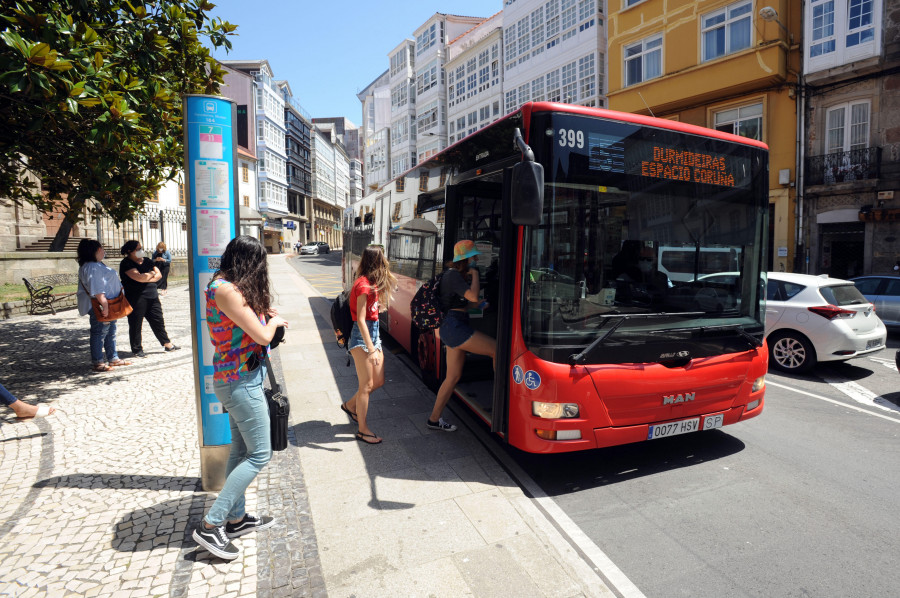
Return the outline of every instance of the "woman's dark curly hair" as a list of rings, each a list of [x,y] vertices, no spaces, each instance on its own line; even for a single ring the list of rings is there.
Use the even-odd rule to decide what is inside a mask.
[[[221,258],[219,269],[215,273],[212,280],[221,278],[233,284],[241,293],[244,299],[254,312],[258,314],[267,314],[271,305],[271,296],[267,265],[267,255],[265,247],[255,238],[246,235],[242,235],[230,240]]]
[[[102,244],[98,241],[94,239],[84,238],[79,243],[77,250],[77,260],[80,267],[90,262],[96,262],[96,254],[98,250],[102,248]]]

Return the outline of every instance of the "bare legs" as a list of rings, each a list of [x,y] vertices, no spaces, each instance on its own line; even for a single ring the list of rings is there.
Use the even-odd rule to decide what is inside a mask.
[[[356,414],[358,422],[358,431],[365,436],[373,434],[367,423],[367,415],[369,403],[369,397],[372,392],[384,385],[384,357],[381,351],[376,351],[378,356],[376,365],[362,346],[350,350],[354,361],[359,382],[358,390],[345,405],[350,412]],[[382,440],[377,437],[366,437],[365,442],[376,443]]]
[[[466,352],[490,356],[495,362],[496,344],[494,339],[476,330],[474,335],[461,345],[455,348],[447,347],[446,352],[447,367],[446,376],[438,391],[433,409],[429,419],[433,422],[439,421],[444,408],[452,395],[454,389],[460,379],[465,361]]]

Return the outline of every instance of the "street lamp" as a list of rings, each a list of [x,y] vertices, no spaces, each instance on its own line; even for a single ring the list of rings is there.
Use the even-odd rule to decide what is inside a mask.
[[[778,18],[778,13],[776,9],[770,6],[765,6],[760,9],[758,15],[764,20],[768,22],[775,22],[788,34],[791,45],[793,43],[793,36],[783,23]]]

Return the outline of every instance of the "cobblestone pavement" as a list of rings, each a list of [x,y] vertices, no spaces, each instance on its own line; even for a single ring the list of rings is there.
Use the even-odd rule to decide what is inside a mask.
[[[169,353],[157,346],[148,325],[144,326],[144,346],[148,357],[108,373],[90,373],[88,320],[71,310],[52,315],[25,316],[0,323],[0,381],[22,401],[53,404],[58,412],[45,419],[18,422],[8,408],[0,412],[0,573],[0,596],[211,596],[233,598],[240,596],[324,596],[324,589],[300,461],[296,457],[296,443],[276,455],[247,493],[248,511],[276,515],[279,524],[266,532],[237,539],[243,556],[227,564],[198,549],[189,535],[215,497],[200,490],[198,434],[195,403],[187,286],[176,286],[162,299],[168,335],[185,350]],[[123,358],[129,359],[127,321],[119,321],[117,343]]]

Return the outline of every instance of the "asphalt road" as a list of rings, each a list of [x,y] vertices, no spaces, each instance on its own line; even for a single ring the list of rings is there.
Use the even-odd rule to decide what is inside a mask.
[[[751,421],[713,431],[570,455],[535,456],[508,449],[515,461],[647,598],[800,597],[883,597],[900,595],[900,567],[895,563],[900,534],[900,375],[892,362],[900,334],[889,335],[888,350],[870,357],[818,367],[812,375],[800,377],[769,373],[764,413]],[[290,260],[297,270],[327,297],[340,292],[340,253],[321,256],[306,256]]]

